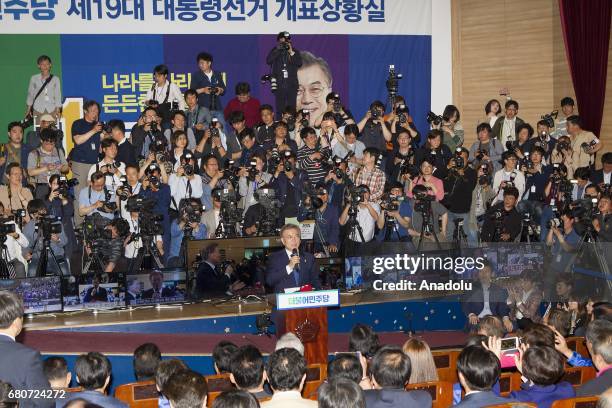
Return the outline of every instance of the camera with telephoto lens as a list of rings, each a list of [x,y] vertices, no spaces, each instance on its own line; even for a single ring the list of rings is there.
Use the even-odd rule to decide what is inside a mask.
[[[413,190],[415,200],[414,207],[415,211],[419,212],[422,214],[426,214],[430,213],[432,209],[431,204],[435,197],[429,194],[430,189],[424,186],[418,185]]]
[[[455,152],[455,156],[451,159],[454,163],[456,169],[462,169],[465,165],[466,164],[461,153],[462,153],[462,149],[461,148],[457,148]]]
[[[217,128],[218,123],[218,119],[216,118],[212,118],[210,125],[210,133],[211,137],[219,137],[220,135],[220,133],[218,127]]]
[[[307,127],[309,126],[310,120],[310,111],[307,109],[303,109],[299,112],[301,112],[302,120],[301,118],[300,124],[302,128]]]
[[[541,120],[546,122],[546,125],[549,127],[547,128],[551,128],[555,127],[555,119],[557,118],[558,114],[558,110],[555,110],[551,112],[541,116]]]
[[[563,222],[560,218],[556,217],[551,219],[550,219],[547,224],[547,226],[549,229],[553,228],[562,229],[564,228],[563,223]]]
[[[211,96],[215,96],[219,93],[217,88],[212,86],[210,87],[209,88],[209,93]]]
[[[131,186],[130,186],[126,176],[122,175],[120,178],[121,186],[117,189],[116,193],[118,197],[119,197],[121,201],[126,201],[131,196],[132,190]]]
[[[112,128],[108,123],[102,122],[98,122],[102,129],[100,130],[105,133],[110,134],[112,133]]]
[[[112,200],[113,196],[111,192],[112,191],[105,191],[105,199],[102,207],[97,210],[102,212],[109,213],[113,213],[118,210],[117,209],[117,204],[116,202]]]
[[[388,93],[391,99],[396,96],[398,92],[399,82],[404,76],[400,73],[396,73],[394,65],[389,65],[388,76],[386,82],[385,82]]]
[[[158,153],[162,153],[166,151],[167,149],[167,141],[166,137],[162,134],[158,132],[154,134],[153,139],[151,143],[149,148],[151,152]]]
[[[193,158],[193,154],[188,152],[184,154],[183,159],[183,168],[186,176],[188,176],[188,177],[193,175],[195,170],[193,165],[190,163]]]
[[[27,213],[25,209],[18,209],[16,210],[12,210],[11,214],[12,214],[15,223],[21,226],[23,225],[23,221],[26,216]]]
[[[479,167],[482,169],[483,174],[479,177],[478,182],[481,186],[482,185],[490,184],[490,180],[489,167],[487,164],[483,164]]]
[[[398,118],[399,124],[403,124],[407,123],[408,115],[408,109],[406,105],[404,104],[400,104],[396,109],[396,114]]]
[[[333,105],[332,109],[334,113],[340,113],[342,109],[342,107],[340,97],[337,93],[333,93],[330,100],[333,104]]]
[[[259,172],[257,168],[257,161],[255,160],[250,160],[249,165],[247,169],[248,174],[247,175],[247,180],[252,181],[254,181],[256,177]]]
[[[478,150],[477,150],[475,154],[475,158],[479,161],[482,161],[485,155],[489,156],[489,152],[485,150],[480,149]]]
[[[443,117],[441,115],[437,115],[433,112],[431,111],[427,113],[426,120],[430,125],[434,125],[436,126],[440,125],[443,121]]]
[[[198,225],[201,221],[203,207],[199,201],[190,199],[183,199],[179,204],[179,213],[181,214],[181,218],[185,223],[184,230],[184,236],[189,239],[193,237],[193,229],[190,224],[197,223]]]
[[[590,150],[599,143],[599,139],[595,139],[588,143],[584,142],[583,142],[580,146],[585,153],[590,154]]]
[[[534,165],[530,157],[530,152],[525,152],[523,158],[519,160],[519,168],[525,167],[529,170],[534,168]],[[531,173],[527,172],[526,172],[525,176],[529,177],[529,176],[533,175]]]
[[[41,236],[46,240],[50,240],[52,234],[60,234],[62,231],[62,224],[60,219],[54,216],[50,215],[46,215],[40,218],[39,218],[35,225],[35,230],[39,236]]]
[[[558,151],[560,152],[564,150],[569,150],[571,147],[570,143],[566,142],[557,142],[556,146]]]
[[[393,212],[398,211],[401,203],[405,200],[405,196],[397,196],[390,194],[384,194],[380,204],[381,208],[388,212]]]
[[[400,159],[399,168],[399,176],[403,176],[407,174],[412,178],[419,176],[420,171],[418,167],[410,162],[410,158],[414,155],[413,151],[409,151],[408,155],[402,155],[398,153],[396,157]]]
[[[274,92],[278,89],[278,85],[277,81],[275,77],[269,74],[265,74],[267,75],[263,75],[260,79],[262,84],[264,84],[267,82],[271,83],[270,84],[270,89],[273,93]]]
[[[233,185],[238,182],[239,178],[238,174],[239,170],[239,168],[235,166],[235,161],[230,159],[226,160],[225,165],[223,172],[223,176],[220,178],[226,180]]]
[[[71,188],[72,188],[79,184],[79,181],[75,178],[73,178],[69,180],[64,176],[60,176],[58,181],[58,185],[57,190],[59,195],[63,197],[68,197],[68,194]]]

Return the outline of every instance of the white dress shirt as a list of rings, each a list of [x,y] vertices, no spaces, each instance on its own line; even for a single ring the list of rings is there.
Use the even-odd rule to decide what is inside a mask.
[[[482,311],[478,314],[478,317],[481,318],[487,315],[492,315],[492,312],[490,308],[490,285],[488,286],[482,286],[483,292],[483,307]]]
[[[170,89],[168,97],[167,102],[171,103],[174,102],[178,102],[179,110],[185,110],[186,104],[183,95],[180,90],[180,89],[176,84],[166,81],[163,86],[159,87],[160,86],[156,83],[154,88],[147,91],[146,98],[145,100],[148,101],[154,99],[159,103],[164,103],[168,89],[170,85]],[[155,95],[155,98],[152,97]]]
[[[90,180],[93,173],[100,170],[100,168],[112,163],[118,168],[120,175],[115,174],[111,175],[105,173],[105,185],[108,190],[114,194],[117,188],[122,185],[120,178],[121,176],[125,175],[125,164],[121,162],[115,161],[107,161],[103,159],[95,165],[92,165],[88,173],[87,179]]]
[[[194,174],[190,180],[185,176],[178,176],[174,173],[169,176],[168,184],[171,190],[171,195],[174,200],[171,203],[171,208],[177,211],[181,200],[185,198],[195,198],[199,200],[203,193],[203,185],[200,175]]]
[[[520,201],[524,194],[525,188],[525,177],[522,171],[518,170],[514,170],[509,172],[502,168],[495,173],[493,183],[493,190],[499,192],[495,198],[492,203],[492,205],[500,201],[503,201],[503,189],[500,188],[501,183],[504,181],[510,181],[514,173],[514,186],[518,189],[519,195],[517,201]]]

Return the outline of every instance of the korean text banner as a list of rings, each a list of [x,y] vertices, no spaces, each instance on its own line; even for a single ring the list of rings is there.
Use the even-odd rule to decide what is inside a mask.
[[[0,0],[0,33],[23,34],[47,33],[94,34],[176,34],[183,33],[206,34],[269,34],[284,30],[305,34],[374,34],[427,35],[431,33],[431,9],[430,0]]]

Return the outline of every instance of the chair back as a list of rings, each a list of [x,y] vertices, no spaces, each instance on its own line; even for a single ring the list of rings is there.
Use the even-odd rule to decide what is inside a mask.
[[[235,388],[234,384],[230,380],[230,374],[219,374],[217,375],[210,375],[204,377],[206,381],[208,390],[207,397],[207,407],[211,407],[213,402],[222,392],[231,390]]]
[[[509,403],[492,405],[490,405],[485,408],[510,408],[519,407],[523,408],[527,407],[532,408],[536,408],[538,407],[536,403],[524,402],[517,403],[519,402],[511,403],[513,402]]]
[[[313,400],[317,401],[317,394],[319,386],[323,383],[327,377],[327,364],[308,364],[306,370],[306,380],[302,392],[302,396],[307,399]]]
[[[500,396],[504,397],[508,397],[511,392],[520,390],[521,382],[521,377],[520,373],[516,372],[502,372],[499,379],[500,387]]]
[[[597,404],[598,396],[590,396],[588,397],[580,397],[565,399],[558,400],[552,403],[551,408],[596,408]]]
[[[586,339],[583,337],[567,337],[566,340],[568,346],[572,351],[576,351],[584,357],[588,357],[589,355],[588,350],[586,346]]]
[[[457,369],[456,370],[457,359],[460,352],[459,350],[436,350],[431,352],[432,354],[438,376],[438,381],[445,381],[453,383],[458,382]]]
[[[83,387],[77,386],[79,387],[74,387],[65,389],[66,392],[71,393],[79,392],[83,391]]]
[[[145,381],[130,383],[118,386],[115,390],[115,398],[126,403],[131,408],[156,408],[158,405],[158,398],[159,396],[154,379]]]
[[[565,373],[562,378],[562,381],[566,381],[570,383],[575,388],[596,377],[596,370],[592,367],[565,367]]]
[[[423,390],[428,392],[432,398],[432,408],[447,408],[452,405],[453,391],[453,384],[446,381],[435,381],[429,382],[410,384],[406,385],[406,390]]]

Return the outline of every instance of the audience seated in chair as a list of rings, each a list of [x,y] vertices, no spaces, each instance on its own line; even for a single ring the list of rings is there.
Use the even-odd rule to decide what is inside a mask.
[[[273,395],[271,400],[262,403],[262,407],[271,408],[288,408],[295,407],[299,408],[316,407],[318,402],[302,398],[301,394],[306,378],[306,362],[303,356],[296,350],[292,348],[283,348],[272,353],[269,357],[266,370],[268,380],[273,390]]]
[[[69,388],[72,377],[71,373],[68,369],[67,361],[62,357],[50,357],[43,361],[43,371],[50,384],[52,389],[57,390],[65,389]]]
[[[188,370],[187,365],[180,359],[161,360],[156,368],[155,373],[155,381],[157,390],[160,394],[158,401],[158,408],[170,408],[170,403],[164,390],[169,379],[176,373],[180,371]]]
[[[229,374],[231,371],[231,361],[232,355],[239,349],[234,343],[227,341],[221,341],[214,347],[212,357],[213,357],[214,367],[216,374]]]
[[[354,325],[349,336],[349,351],[354,352],[360,352],[367,360],[371,359],[378,350],[380,345],[378,336],[371,327],[360,323]]]
[[[535,346],[527,348],[520,353],[520,357],[517,361],[517,368],[528,381],[527,383],[523,383],[520,391],[514,391],[510,394],[512,398],[524,402],[533,402],[538,404],[538,407],[547,408],[551,406],[552,402],[558,399],[571,398],[575,396],[575,392],[571,384],[565,381],[559,381],[564,373],[564,362],[562,357],[554,348],[546,346]]]
[[[366,408],[366,404],[364,392],[359,386],[358,383],[346,378],[338,377],[339,378],[330,379],[321,385],[318,392],[318,408]]]
[[[153,343],[145,343],[136,348],[133,355],[133,365],[136,381],[144,381],[154,379],[155,375],[156,369],[161,359],[161,353],[157,345]]]
[[[496,355],[482,346],[474,345],[469,345],[463,349],[458,358],[457,367],[460,382],[465,392],[465,396],[461,402],[454,407],[467,408],[478,408],[489,405],[502,404],[515,401],[515,400],[500,397],[493,392],[493,387],[498,381],[500,375],[501,369],[500,361]]]
[[[67,394],[65,399],[58,401],[56,405],[58,408],[63,407],[66,402],[75,399],[81,399],[110,408],[127,408],[126,404],[106,394],[110,381],[112,370],[111,364],[107,357],[100,353],[95,352],[79,355],[76,361],[75,368],[76,379],[79,385],[83,387],[84,391]]]
[[[212,408],[259,408],[260,406],[259,402],[254,395],[246,391],[242,390],[231,390],[224,392],[213,401]]]
[[[599,395],[612,386],[612,322],[602,319],[593,320],[587,327],[586,336],[586,342],[593,364],[598,372],[596,378],[580,386],[576,392],[577,396]]]
[[[171,408],[205,408],[207,399],[207,383],[203,376],[191,370],[181,370],[172,375],[164,386],[163,390],[170,402]]]
[[[423,341],[415,338],[411,338],[405,342],[402,348],[403,352],[409,357],[411,364],[411,372],[409,380],[409,384],[421,383],[434,381],[438,381],[438,376],[435,364],[429,345]]]
[[[353,381],[358,384],[363,390],[372,389],[372,386],[369,377],[367,377],[367,364],[359,352],[359,357],[355,354],[341,353],[336,355],[334,359],[328,363],[327,370],[327,379],[344,378]]]
[[[499,317],[491,315],[486,315],[479,319],[479,321],[475,328],[477,334],[482,335],[489,337],[496,337],[500,338],[504,337],[505,333],[505,329],[501,319]]]
[[[4,382],[0,380],[0,408],[18,408],[18,403],[16,399],[9,397],[14,391],[14,389],[10,383]]]
[[[373,388],[374,389],[365,391],[366,404],[367,408],[380,408],[404,406],[417,406],[423,408],[432,406],[432,399],[429,393],[421,390],[411,391],[406,391],[405,387],[408,383],[411,371],[411,363],[409,358],[399,347],[384,346],[376,353],[370,362],[369,366]]]
[[[263,356],[257,348],[251,345],[246,345],[239,348],[233,355],[231,361],[231,368],[230,381],[235,384],[237,388],[252,394],[257,399],[266,399],[272,396],[272,393],[267,390],[264,385],[267,378],[265,373]]]
[[[283,348],[292,348],[298,351],[300,355],[304,356],[304,346],[300,339],[292,332],[289,332],[282,335],[278,340],[275,346],[275,350],[279,350]]]

